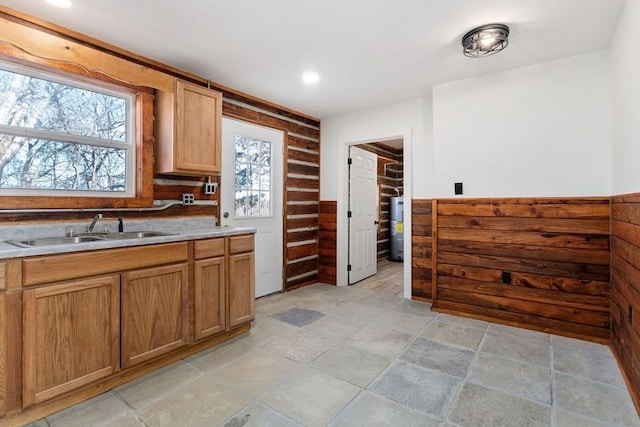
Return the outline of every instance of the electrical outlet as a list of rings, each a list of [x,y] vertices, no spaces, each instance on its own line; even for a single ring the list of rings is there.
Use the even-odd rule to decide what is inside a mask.
[[[454,194],[457,195],[462,195],[463,193],[463,183],[461,182],[456,182],[458,183],[454,183]]]
[[[502,283],[505,284],[511,284],[511,272],[509,271],[502,271],[501,278]]]
[[[214,182],[208,182],[204,184],[204,194],[211,195],[215,194],[217,189],[218,184]]]
[[[182,196],[182,204],[185,205],[190,205],[194,204],[195,198],[193,193],[183,193]]]

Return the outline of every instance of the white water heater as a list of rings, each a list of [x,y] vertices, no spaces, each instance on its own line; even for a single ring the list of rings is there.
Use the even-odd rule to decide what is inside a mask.
[[[391,197],[390,208],[390,250],[389,259],[393,261],[403,261],[404,257],[403,249],[404,245],[404,241],[403,237],[404,233],[403,212],[403,196]]]

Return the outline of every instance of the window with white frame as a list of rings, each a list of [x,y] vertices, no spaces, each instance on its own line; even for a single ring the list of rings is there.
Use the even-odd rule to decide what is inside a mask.
[[[135,195],[135,154],[134,95],[125,91],[120,92],[34,69],[0,62],[0,171],[0,195],[52,195],[130,197]]]
[[[272,215],[271,196],[271,189],[272,172],[271,165],[272,149],[271,142],[251,138],[235,134],[235,217],[267,217]]]

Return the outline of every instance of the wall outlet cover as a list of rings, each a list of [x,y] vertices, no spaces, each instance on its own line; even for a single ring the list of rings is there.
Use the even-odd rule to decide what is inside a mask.
[[[462,195],[463,193],[463,183],[461,182],[456,182],[458,183],[454,183],[454,194],[457,195]]]

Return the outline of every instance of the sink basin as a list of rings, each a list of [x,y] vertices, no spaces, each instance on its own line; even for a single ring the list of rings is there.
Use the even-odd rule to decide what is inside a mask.
[[[158,231],[132,231],[130,232],[126,232],[109,234],[103,237],[110,240],[113,239],[137,239],[141,238],[152,237],[171,236],[176,234]]]
[[[60,245],[84,243],[89,242],[96,241],[100,241],[104,240],[104,237],[98,236],[74,236],[70,237],[54,237],[34,239],[30,240],[18,241],[9,241],[7,242],[23,248],[32,247],[47,246]]]
[[[176,234],[159,231],[131,231],[133,232],[111,233],[104,233],[100,232],[84,233],[78,235],[67,237],[59,237],[37,238],[29,240],[17,241],[6,241],[9,243],[23,248],[47,246],[75,244],[98,241],[113,240],[138,239],[152,237],[171,236]]]

